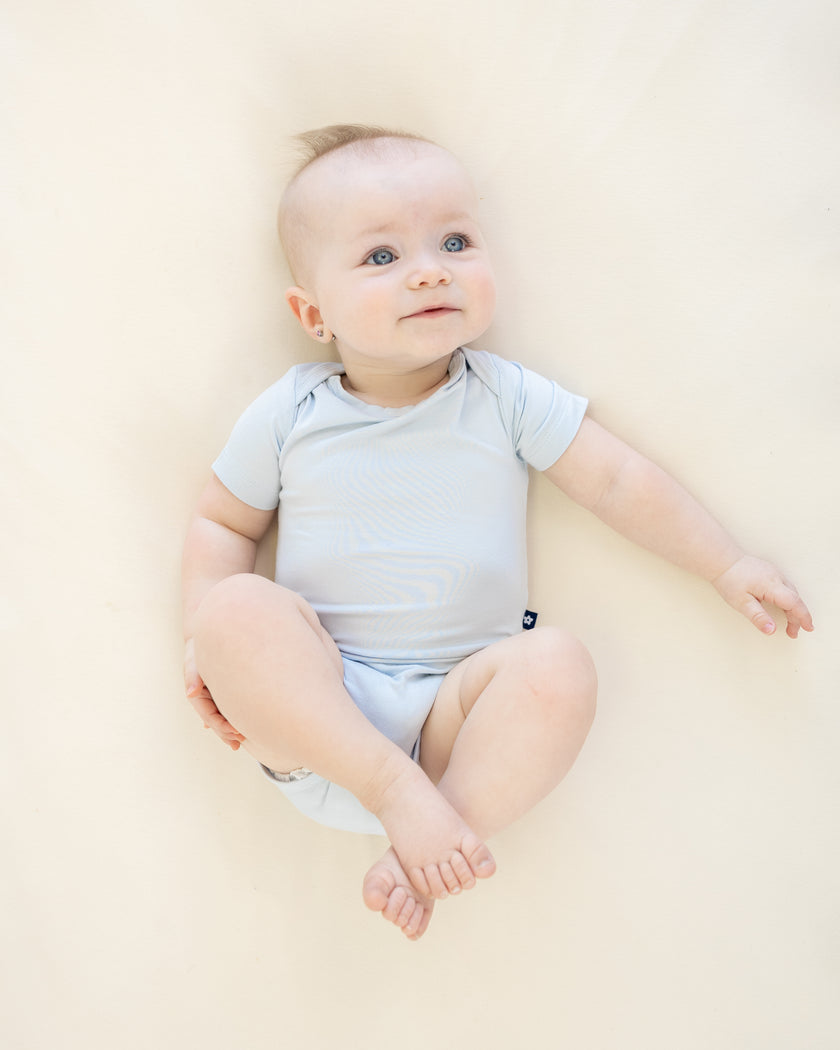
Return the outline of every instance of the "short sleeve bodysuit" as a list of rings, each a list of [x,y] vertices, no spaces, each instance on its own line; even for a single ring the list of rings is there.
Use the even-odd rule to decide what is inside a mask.
[[[244,413],[213,469],[225,486],[241,500],[261,510],[279,506],[279,532],[275,581],[305,596],[344,655],[363,661],[413,663],[444,671],[474,651],[518,631],[528,598],[525,526],[527,463],[542,471],[554,463],[576,435],[587,401],[522,367],[485,352],[465,350],[454,354],[447,384],[417,405],[393,409],[368,405],[343,390],[340,365],[329,363],[294,367]]]
[[[447,383],[419,405],[388,409],[364,403],[343,388],[341,364],[325,363],[295,367],[257,399],[244,413],[212,469],[237,498],[258,509],[280,508],[275,581],[304,596],[340,649],[346,666],[367,665],[393,678],[409,667],[436,681],[466,656],[519,631],[527,602],[526,513],[528,465],[543,471],[557,460],[575,437],[586,409],[586,400],[519,365],[482,351],[460,350],[453,355]],[[437,690],[426,689],[414,705],[406,691],[382,704],[389,709],[406,705],[404,727],[390,725],[391,715],[369,707],[372,687],[364,681],[354,699],[373,722],[410,752]]]

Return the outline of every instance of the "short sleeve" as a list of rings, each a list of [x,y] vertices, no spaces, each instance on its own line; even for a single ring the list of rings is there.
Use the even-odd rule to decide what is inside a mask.
[[[517,455],[537,470],[546,470],[562,455],[577,434],[587,409],[588,402],[586,398],[568,391],[554,381],[515,363],[485,352],[470,351],[467,359],[471,367],[489,384],[495,386],[505,424],[508,428]]]
[[[293,369],[255,400],[239,418],[224,448],[212,466],[213,472],[234,496],[256,509],[271,510],[278,506],[280,491],[280,473],[279,456],[295,405],[295,375]]]

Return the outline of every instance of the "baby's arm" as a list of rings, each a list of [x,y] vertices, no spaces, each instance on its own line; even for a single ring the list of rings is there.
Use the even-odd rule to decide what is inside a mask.
[[[182,568],[185,651],[184,674],[187,697],[206,724],[236,751],[243,739],[218,710],[196,668],[193,649],[194,617],[204,597],[215,584],[232,575],[254,572],[257,545],[273,519],[275,512],[255,509],[239,500],[213,475],[201,496],[185,542]]]
[[[746,555],[721,525],[667,473],[587,417],[567,451],[545,472],[547,477],[569,496],[627,538],[712,583],[724,599],[745,616],[761,631],[772,635],[776,625],[761,603],[768,601],[786,612],[788,636],[795,639],[800,629],[814,630],[810,614],[793,586],[771,564]]]

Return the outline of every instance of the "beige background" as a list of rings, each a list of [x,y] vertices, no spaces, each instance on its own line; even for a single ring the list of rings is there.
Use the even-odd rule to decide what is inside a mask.
[[[582,1050],[826,1050],[840,1043],[838,891],[838,278],[840,218],[840,16],[834,0],[545,0],[396,3],[392,0],[121,0],[6,0],[2,8],[3,200],[2,621],[2,1043],[11,1050],[381,1048],[562,1046]],[[181,693],[177,575],[182,534],[211,461],[242,406],[311,349],[281,300],[286,279],[272,220],[294,131],[340,119],[403,124],[458,151],[478,181],[502,290],[497,323],[481,345],[539,369],[591,398],[593,414],[685,481],[753,551],[776,559],[808,599],[820,631],[797,642],[760,637],[703,584],[620,541],[537,480],[532,499],[533,606],[545,621],[570,625],[594,651],[602,676],[599,717],[584,754],[563,788],[494,844],[500,874],[467,898],[441,907],[426,939],[413,946],[361,906],[360,881],[380,842],[307,825],[243,757],[234,756],[203,731]]]

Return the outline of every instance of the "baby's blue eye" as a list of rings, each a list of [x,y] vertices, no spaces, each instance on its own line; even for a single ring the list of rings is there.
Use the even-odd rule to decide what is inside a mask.
[[[468,243],[465,237],[458,235],[452,235],[445,240],[442,247],[444,252],[461,252],[466,248]]]
[[[391,250],[382,248],[372,252],[364,262],[379,266],[387,265],[395,260],[396,256]]]

